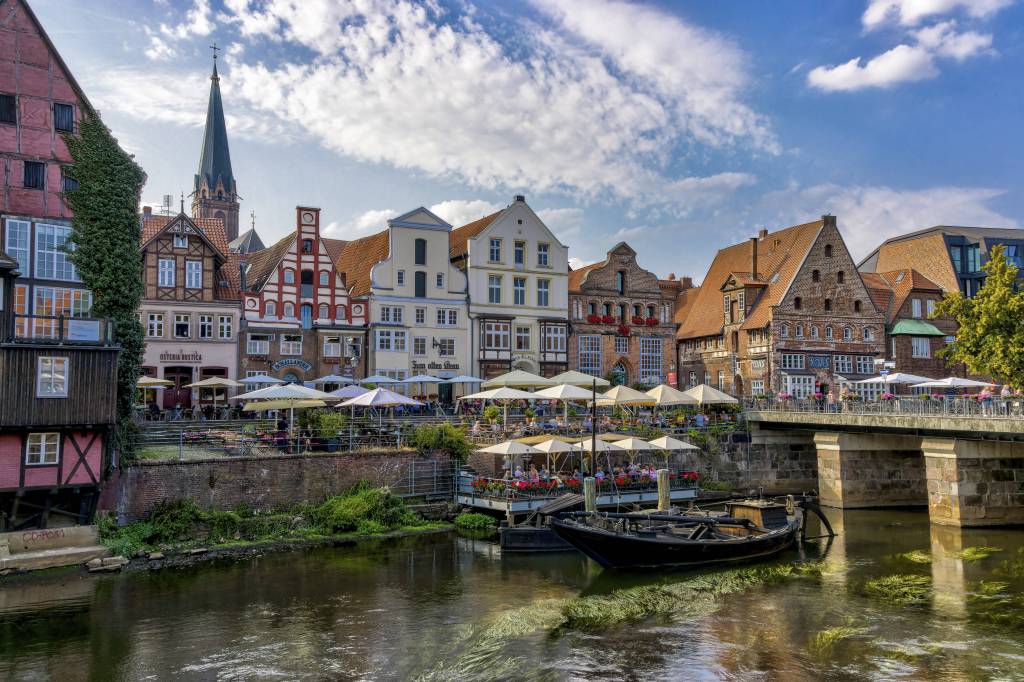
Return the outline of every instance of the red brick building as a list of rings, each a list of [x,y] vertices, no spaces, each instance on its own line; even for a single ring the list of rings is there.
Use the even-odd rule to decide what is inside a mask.
[[[675,330],[674,311],[676,299],[682,289],[691,286],[690,278],[662,280],[637,264],[635,251],[625,243],[619,243],[609,251],[606,260],[569,272],[569,295],[571,331],[569,342],[569,363],[571,369],[601,377],[614,377],[617,383],[654,385],[672,380],[676,370],[674,340]]]
[[[719,250],[699,290],[681,292],[677,300],[678,344],[681,389],[704,382],[735,395],[755,395],[783,391],[804,397],[840,383],[875,375],[874,363],[884,355],[885,316],[876,309],[837,228],[835,216],[826,216],[817,221],[770,233],[763,229],[756,238]]]

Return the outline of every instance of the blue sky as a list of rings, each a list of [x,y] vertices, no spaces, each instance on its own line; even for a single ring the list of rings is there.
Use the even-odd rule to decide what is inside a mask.
[[[574,262],[592,262],[622,239],[637,249],[641,264],[664,276],[671,272],[701,279],[716,249],[753,235],[760,226],[775,229],[835,213],[856,259],[888,236],[938,223],[1017,227],[1024,219],[1024,134],[1024,0],[890,0],[734,2],[626,2],[618,0],[530,0],[526,2],[363,0],[32,0],[32,5],[94,105],[150,175],[143,201],[159,204],[162,195],[189,192],[198,158],[209,83],[211,41],[225,48],[220,64],[234,168],[245,217],[252,211],[266,244],[293,229],[295,205],[319,205],[331,236],[350,239],[384,229],[386,218],[425,204],[457,226],[498,209],[520,192],[570,248]]]

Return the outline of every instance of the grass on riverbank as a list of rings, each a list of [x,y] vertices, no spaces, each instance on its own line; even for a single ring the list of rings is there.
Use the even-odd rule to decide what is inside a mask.
[[[360,483],[342,495],[329,498],[316,505],[301,505],[279,513],[259,514],[246,505],[228,511],[209,511],[201,509],[192,498],[157,507],[145,520],[120,527],[110,516],[99,519],[100,540],[115,554],[130,557],[142,550],[153,551],[174,547],[185,548],[199,546],[214,548],[296,540],[307,540],[384,535],[397,531],[423,529],[448,525],[428,522],[404,506],[402,500],[385,489]]]
[[[491,530],[497,528],[498,522],[495,518],[485,514],[474,512],[463,512],[454,519],[454,523],[458,528],[466,530]]]

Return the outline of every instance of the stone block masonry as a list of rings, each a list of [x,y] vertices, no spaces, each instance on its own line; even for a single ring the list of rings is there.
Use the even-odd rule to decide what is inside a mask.
[[[927,471],[928,504],[931,519],[934,523],[962,526],[982,526],[1024,524],[1024,444],[944,438],[923,438],[921,446]]]
[[[433,462],[448,462],[447,454],[423,456],[404,452],[362,452],[356,453],[234,458],[140,463],[117,472],[106,485],[98,507],[116,514],[119,523],[128,523],[143,519],[158,505],[191,498],[205,509],[229,510],[245,503],[258,510],[286,509],[302,503],[316,503],[329,496],[340,494],[360,481],[366,481],[374,485],[395,485],[413,466]]]
[[[926,502],[925,471],[918,438],[911,436],[858,434],[819,432],[813,437],[817,447],[820,501],[822,505],[847,509],[905,506],[923,506]]]

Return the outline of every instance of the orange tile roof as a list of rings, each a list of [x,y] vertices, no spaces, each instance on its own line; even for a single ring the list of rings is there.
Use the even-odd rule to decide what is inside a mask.
[[[767,281],[767,287],[741,327],[747,329],[762,327],[769,322],[771,307],[778,304],[797,272],[807,253],[823,226],[822,219],[770,233],[757,240],[758,280]],[[699,293],[684,320],[678,334],[678,338],[690,338],[720,334],[723,327],[722,305],[720,287],[732,273],[749,272],[751,264],[751,242],[747,240],[718,251],[704,279]]]
[[[893,292],[891,287],[886,279],[877,273],[860,273],[861,278],[865,285],[872,303],[877,310],[888,317],[892,314],[892,308]]]
[[[370,293],[371,285],[370,272],[373,266],[388,257],[390,248],[389,230],[385,230],[379,233],[347,242],[335,264],[338,270],[344,275],[346,284],[352,297],[361,297]]]
[[[228,242],[222,221],[217,218],[191,218],[186,216],[203,234],[219,253],[224,256],[229,252]],[[168,224],[180,216],[155,215],[144,219],[142,227],[141,247],[145,248]]]
[[[468,253],[468,240],[478,235],[492,223],[506,209],[502,209],[494,213],[450,231],[449,235],[450,251],[450,258],[453,259],[463,257]]]
[[[331,259],[336,264],[339,260],[344,249],[349,242],[347,240],[343,240],[328,238],[321,238]]]
[[[295,232],[293,231],[268,248],[249,254],[246,260],[248,264],[247,275],[247,285],[249,289],[255,291],[260,289],[291,248],[295,240]]]
[[[959,291],[959,282],[948,253],[943,235],[939,231],[915,237],[886,242],[879,247],[877,261],[874,268],[876,272],[889,272],[901,269],[914,269],[933,282],[938,284],[946,291]]]
[[[580,269],[571,270],[568,274],[568,288],[570,292],[580,292],[582,284],[587,273],[594,269],[604,265],[607,261],[601,261],[578,268]]]
[[[216,295],[219,300],[231,300],[236,301],[241,300],[240,275],[239,266],[243,262],[238,253],[234,252],[228,252],[226,262],[220,270],[225,286],[218,282]]]
[[[867,287],[875,307],[881,312],[886,314],[888,323],[892,323],[910,295],[913,291],[924,291],[938,293],[942,293],[942,287],[915,270],[911,269],[904,269],[887,272],[877,273],[861,273],[862,279]]]
[[[676,299],[674,314],[674,322],[681,325],[686,318],[699,295],[700,291],[700,287],[681,289]]]

